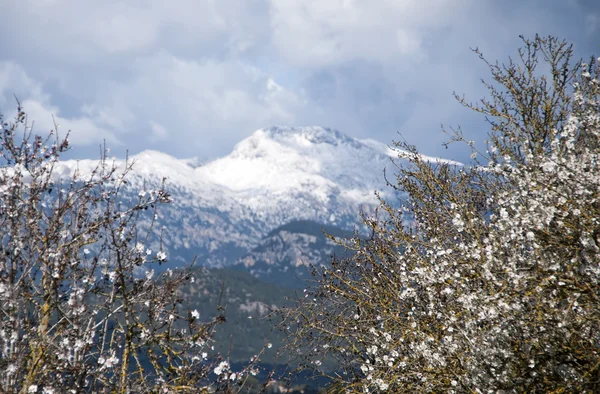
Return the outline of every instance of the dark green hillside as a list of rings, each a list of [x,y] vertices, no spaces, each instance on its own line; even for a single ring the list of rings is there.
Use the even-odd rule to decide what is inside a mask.
[[[227,269],[211,269],[201,268],[194,272],[194,282],[184,287],[182,291],[184,309],[198,310],[201,320],[207,320],[219,313],[218,309],[221,304],[226,321],[218,327],[216,338],[215,349],[223,354],[230,353],[231,361],[247,361],[269,343],[273,346],[266,350],[262,358],[263,362],[277,364],[276,350],[281,342],[281,334],[273,328],[274,322],[269,321],[269,313],[275,308],[290,304],[291,300],[295,297],[295,290],[260,281],[247,272]]]
[[[352,235],[352,233],[335,226],[321,224],[317,222],[309,220],[295,220],[278,227],[270,232],[267,236],[268,237],[275,235],[279,232],[284,231],[295,233],[302,233],[319,237],[324,239],[324,233],[338,237],[348,237]]]

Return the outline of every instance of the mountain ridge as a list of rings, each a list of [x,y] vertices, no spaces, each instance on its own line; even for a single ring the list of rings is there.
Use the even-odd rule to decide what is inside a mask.
[[[374,192],[379,191],[383,198],[389,199],[396,193],[387,186],[383,174],[384,169],[400,152],[376,140],[361,140],[348,136],[337,130],[315,126],[305,127],[274,126],[256,131],[236,145],[230,154],[215,160],[203,163],[196,159],[179,159],[158,151],[146,150],[129,158],[135,163],[128,177],[127,193],[133,197],[147,189],[155,188],[167,177],[166,188],[175,201],[160,210],[159,220],[168,230],[163,242],[173,256],[186,260],[197,254],[202,262],[215,267],[230,264],[259,243],[264,236],[277,227],[294,220],[309,220],[350,230],[358,226],[360,209],[369,212],[379,203]],[[69,177],[77,168],[85,177],[97,165],[97,161],[89,160],[60,162],[56,169],[58,177]],[[114,160],[118,167],[124,167],[124,160]]]

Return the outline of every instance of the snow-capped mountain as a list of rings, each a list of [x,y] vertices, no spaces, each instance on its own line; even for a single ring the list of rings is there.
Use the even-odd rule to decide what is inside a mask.
[[[220,187],[241,204],[251,209],[259,219],[268,221],[273,217],[286,217],[285,221],[304,216],[314,209],[315,218],[335,223],[337,214],[345,214],[344,209],[348,204],[354,204],[353,213],[358,205],[373,203],[373,191],[383,189],[383,169],[390,164],[390,156],[397,156],[385,144],[369,145],[334,130],[319,127],[293,128],[274,127],[269,129],[260,129],[235,146],[231,154],[196,169],[196,176]]]
[[[173,197],[174,203],[162,209],[161,220],[167,229],[166,243],[171,253],[185,259],[197,254],[207,261],[223,263],[241,255],[259,243],[260,239],[273,229],[293,220],[304,219],[351,229],[358,221],[359,208],[367,210],[377,203],[374,194],[375,189],[390,197],[391,190],[384,185],[383,169],[391,166],[390,158],[397,158],[399,153],[379,141],[354,139],[336,130],[319,127],[272,127],[257,130],[248,138],[238,143],[230,154],[222,158],[203,164],[193,159],[183,160],[155,151],[145,151],[132,157],[136,164],[129,176],[130,191],[136,195],[142,188],[151,188],[167,177],[167,190]],[[83,173],[97,164],[92,160],[64,162],[58,170],[67,175],[77,168]]]

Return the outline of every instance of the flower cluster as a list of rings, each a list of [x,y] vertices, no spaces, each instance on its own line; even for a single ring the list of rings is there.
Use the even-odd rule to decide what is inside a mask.
[[[16,118],[10,124],[0,117],[0,271],[0,391],[36,393],[101,392],[166,392],[177,391],[198,392],[207,387],[226,387],[220,379],[211,379],[211,371],[228,371],[227,382],[236,382],[251,371],[250,367],[234,374],[227,363],[213,366],[218,356],[212,352],[211,338],[222,318],[200,320],[199,312],[182,310],[181,287],[194,279],[188,269],[169,269],[159,274],[155,274],[156,265],[167,263],[167,255],[162,246],[162,230],[155,229],[160,206],[171,201],[162,183],[154,190],[143,190],[135,199],[122,192],[128,187],[127,176],[133,165],[127,161],[120,169],[104,155],[92,171],[58,171],[60,154],[68,149],[68,139],[60,140],[53,131],[47,138],[32,135],[25,112],[19,106]]]
[[[350,245],[356,252],[350,259],[334,260],[331,267],[315,272],[317,283],[296,310],[287,311],[287,323],[293,330],[291,346],[312,351],[300,351],[304,358],[335,361],[344,372],[336,377],[347,392],[597,392],[600,388],[600,300],[600,62],[571,64],[571,47],[555,38],[534,38],[519,52],[523,63],[488,64],[500,89],[490,84],[491,101],[483,100],[481,106],[473,106],[458,98],[465,105],[487,116],[492,128],[486,151],[480,152],[456,130],[453,140],[465,142],[472,150],[473,166],[457,166],[423,161],[415,148],[403,146],[411,165],[399,168],[396,188],[406,196],[401,209],[383,201],[378,219],[364,218],[373,235],[367,240],[357,237]],[[548,62],[549,75],[537,74],[540,55]]]

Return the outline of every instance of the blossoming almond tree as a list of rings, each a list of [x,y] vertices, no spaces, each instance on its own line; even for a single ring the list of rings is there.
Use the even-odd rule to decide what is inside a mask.
[[[504,64],[488,63],[495,83],[486,83],[490,97],[472,105],[459,96],[460,103],[485,115],[491,127],[487,149],[481,152],[457,130],[452,130],[453,142],[467,143],[473,151],[471,167],[424,162],[414,148],[402,145],[411,165],[398,168],[396,188],[407,195],[400,209],[382,201],[378,217],[364,219],[372,234],[367,240],[356,237],[345,244],[356,251],[352,258],[332,261],[331,267],[315,272],[316,285],[309,289],[297,308],[286,312],[284,327],[290,335],[289,346],[297,352],[305,367],[320,370],[323,360],[334,360],[339,368],[328,374],[337,382],[331,392],[351,392],[600,392],[600,58],[587,63],[573,61],[572,46],[554,37],[525,39],[518,60]]]
[[[151,265],[166,262],[167,256],[160,246],[160,230],[156,229],[156,209],[171,200],[163,185],[153,190],[142,190],[134,201],[123,195],[132,163],[127,162],[119,168],[104,155],[95,169],[87,173],[76,170],[65,179],[54,174],[59,162],[60,155],[68,149],[68,140],[58,138],[53,131],[46,139],[33,134],[23,109],[19,106],[16,118],[10,123],[1,118],[0,157],[0,391],[8,393],[155,392],[199,392],[210,389],[233,390],[253,368],[253,363],[235,375],[226,360],[212,357],[211,338],[216,325],[224,320],[222,315],[201,323],[197,311],[182,310],[179,288],[194,277],[188,269],[170,270],[155,276]],[[159,246],[156,250],[149,250],[150,243]]]

